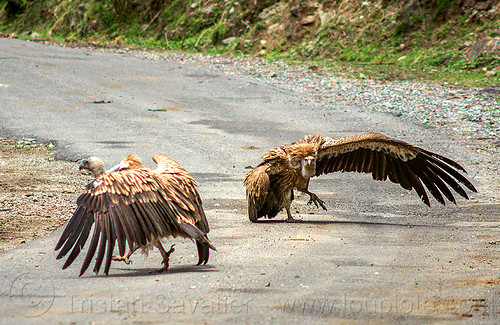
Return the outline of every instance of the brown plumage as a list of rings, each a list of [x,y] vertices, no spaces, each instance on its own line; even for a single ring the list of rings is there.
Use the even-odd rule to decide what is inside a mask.
[[[97,250],[94,272],[98,273],[105,259],[104,273],[108,274],[112,260],[122,260],[128,264],[130,255],[139,248],[146,249],[154,245],[161,251],[165,271],[168,267],[169,256],[173,249],[173,244],[169,251],[165,251],[160,242],[163,238],[182,236],[196,241],[199,258],[198,265],[207,263],[209,258],[209,249],[215,249],[207,237],[209,228],[195,180],[177,162],[164,155],[158,154],[152,157],[158,166],[154,171],[144,167],[138,157],[129,155],[118,165],[105,173],[103,160],[93,156],[82,163],[80,169],[89,169],[97,179],[87,185],[85,192],[77,199],[77,208],[67,225],[55,249],[60,251],[57,257],[58,260],[71,251],[62,269],[71,265],[82,249],[93,227],[93,235],[85,259],[81,268],[80,275],[85,272]],[[119,256],[113,257],[114,245],[118,246]],[[125,253],[127,245],[129,250]]]
[[[310,202],[327,210],[324,202],[308,190],[309,181],[312,177],[339,171],[348,172],[371,173],[374,180],[384,181],[388,179],[408,190],[414,189],[425,204],[430,205],[429,199],[424,186],[440,203],[445,204],[443,196],[451,202],[456,203],[450,188],[466,199],[467,195],[461,184],[473,192],[477,192],[475,188],[459,171],[465,172],[464,168],[450,159],[399,140],[377,133],[365,133],[357,135],[339,138],[322,137],[318,135],[305,136],[303,140],[271,149],[261,157],[259,165],[247,173],[244,182],[246,188],[249,219],[254,222],[263,217],[272,218],[285,207],[287,214],[287,221],[291,222],[295,221],[290,213],[290,205],[293,199],[293,190],[296,189],[309,195]]]

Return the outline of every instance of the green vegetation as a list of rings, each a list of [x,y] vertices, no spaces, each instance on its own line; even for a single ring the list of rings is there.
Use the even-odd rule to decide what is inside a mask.
[[[312,1],[289,0],[285,1],[221,0],[98,0],[89,1],[79,0],[0,0],[0,33],[6,36],[112,47],[143,48],[163,51],[167,50],[233,55],[261,55],[271,60],[284,59],[290,62],[302,62],[349,77],[365,77],[386,80],[425,80],[455,83],[468,86],[492,87],[500,84],[500,57],[499,52],[484,52],[469,58],[464,54],[477,42],[486,37],[500,37],[500,8],[488,7],[490,2],[482,2],[484,7],[477,7],[474,1],[466,2],[455,0],[410,1],[392,0],[364,1],[360,0]],[[497,75],[485,71],[498,71]]]

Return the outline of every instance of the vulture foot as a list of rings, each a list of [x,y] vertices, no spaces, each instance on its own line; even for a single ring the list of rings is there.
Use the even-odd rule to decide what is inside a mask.
[[[293,218],[289,209],[286,209],[287,215],[288,216],[286,220],[285,221],[285,222],[290,223],[299,223],[304,221],[300,219],[295,219]]]
[[[170,254],[174,252],[175,250],[174,248],[175,244],[172,245],[169,251],[165,251],[165,250],[160,243],[158,247],[162,255],[163,259],[162,264],[164,264],[164,265],[160,270],[159,268],[158,273],[166,272],[169,266],[169,258]]]
[[[327,209],[324,201],[323,201],[315,194],[310,192],[306,193],[309,194],[310,198],[308,204],[313,204],[313,202],[318,209],[320,205],[326,212]]]
[[[128,252],[122,256],[113,256],[112,259],[114,261],[122,261],[126,263],[128,265],[132,263],[132,262],[129,258],[132,254],[132,252]]]

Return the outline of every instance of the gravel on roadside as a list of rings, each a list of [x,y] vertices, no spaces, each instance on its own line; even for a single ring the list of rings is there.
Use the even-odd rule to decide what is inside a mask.
[[[145,58],[175,61],[193,65],[209,67],[221,72],[234,75],[247,76],[297,92],[318,105],[335,108],[345,106],[356,107],[362,111],[373,111],[387,113],[422,124],[442,129],[459,136],[479,149],[496,154],[500,154],[500,88],[465,88],[445,83],[415,82],[385,82],[363,79],[348,79],[324,72],[306,65],[288,65],[283,60],[272,63],[261,58],[250,58],[172,53],[161,54],[154,52],[134,51],[128,52]],[[124,50],[114,50],[120,52]]]
[[[56,160],[48,149],[42,144],[38,144],[33,141],[26,141],[20,140],[16,142],[0,138],[0,251],[16,246],[37,237],[46,235],[55,230],[70,218],[76,206],[76,197],[83,189],[85,185],[89,181],[89,177],[78,173],[78,163]]]

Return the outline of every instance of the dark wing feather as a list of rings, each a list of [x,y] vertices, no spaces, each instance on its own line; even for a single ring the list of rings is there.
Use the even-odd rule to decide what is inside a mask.
[[[156,154],[152,159],[158,164],[158,168],[154,171],[163,176],[163,180],[170,190],[165,194],[168,194],[168,199],[173,201],[176,206],[185,213],[183,215],[193,223],[205,234],[209,233],[209,225],[202,205],[202,201],[198,191],[196,182],[183,167],[170,157],[160,154]]]
[[[143,246],[155,239],[160,239],[167,236],[179,236],[189,237],[179,225],[186,223],[193,226],[200,225],[200,232],[202,237],[206,235],[208,227],[204,213],[200,215],[200,211],[203,211],[198,193],[190,178],[186,181],[179,177],[165,177],[149,170],[140,168],[104,174],[88,185],[86,192],[79,197],[77,201],[78,206],[56,246],[56,250],[61,249],[58,258],[64,257],[68,252],[72,250],[64,266],[65,268],[72,264],[80,252],[90,234],[94,224],[94,230],[90,246],[81,269],[81,275],[86,271],[95,253],[97,252],[94,272],[98,273],[105,259],[104,272],[108,275],[114,250],[116,244],[120,255],[124,254],[128,244],[129,249]]]
[[[90,231],[92,227],[93,222],[90,218],[85,218],[82,226],[82,230],[79,234],[78,240],[77,240],[75,246],[74,244],[73,249],[65,263],[63,267],[63,269],[67,268],[70,264],[71,265],[75,258],[77,257],[85,243],[89,235]]]
[[[57,244],[55,249],[58,250],[62,247],[62,248],[57,257],[59,259],[65,256],[73,246],[79,236],[79,229],[81,229],[81,225],[89,218],[88,213],[83,207],[78,207],[71,218],[61,236]],[[89,217],[93,220],[92,216]]]
[[[174,203],[170,206],[165,206],[179,216],[180,221],[178,225],[182,230],[189,237],[196,240],[199,259],[197,265],[206,264],[209,258],[209,249],[217,250],[210,242],[207,236],[209,229],[208,221],[202,206],[202,201],[197,189],[197,183],[179,163],[165,155],[157,154],[152,158],[158,165],[156,172],[162,176],[162,180],[166,185],[169,190],[163,192],[164,196],[163,199]]]
[[[107,226],[106,231],[107,242],[106,259],[104,268],[104,272],[107,276],[108,275],[113,255],[114,248],[116,243],[116,237],[114,229],[113,224],[109,218],[106,223]]]
[[[456,201],[452,193],[448,187],[443,180],[445,177],[441,178],[438,176],[440,173],[439,168],[437,171],[435,166],[431,165],[425,165],[424,169],[426,173],[430,177],[431,177],[435,184],[439,189],[439,190],[449,201],[455,203],[456,205]],[[442,203],[444,204],[444,199]]]
[[[101,228],[98,237],[100,237],[100,241],[97,255],[93,271],[94,273],[98,274],[99,271],[103,261],[105,252],[106,250],[106,245],[108,241],[107,232],[105,231],[106,225],[105,225],[109,220],[110,219],[106,218],[98,223],[100,224],[99,228]],[[92,259],[91,251],[89,250],[87,253],[86,259]],[[83,273],[83,266],[80,273],[81,276]]]
[[[388,179],[392,182],[400,184],[404,188],[409,190],[414,189],[425,204],[430,205],[425,188],[441,203],[445,204],[445,198],[454,203],[455,199],[449,187],[468,200],[468,195],[460,183],[470,190],[476,192],[475,186],[459,171],[465,172],[464,168],[454,161],[448,158],[378,133],[367,133],[354,136],[339,138],[314,138],[320,145],[317,156],[316,167],[316,176],[339,171],[348,172],[371,173],[374,180],[384,181]],[[306,136],[305,141],[312,138]]]
[[[424,153],[428,155],[428,159],[435,165],[441,168],[447,173],[454,177],[461,183],[467,187],[470,190],[474,192],[478,192],[477,191],[473,184],[465,177],[456,170],[457,169],[461,170],[465,172],[464,168],[455,162],[454,162],[449,159],[430,152],[424,150]],[[453,162],[454,164],[449,163]],[[456,169],[451,168],[455,167]],[[463,193],[465,194],[465,190]]]
[[[111,205],[108,210],[108,214],[111,221],[112,228],[111,232],[114,233],[115,237],[117,238],[118,244],[119,255],[122,256],[125,254],[127,235],[126,237],[124,226],[120,221],[120,216],[117,210],[118,210],[116,205]]]
[[[100,235],[100,224],[96,223],[94,228],[94,232],[89,246],[88,251],[80,271],[80,276],[83,275],[89,266],[92,259],[95,253],[99,241]]]

